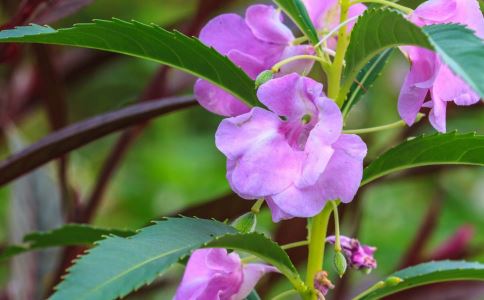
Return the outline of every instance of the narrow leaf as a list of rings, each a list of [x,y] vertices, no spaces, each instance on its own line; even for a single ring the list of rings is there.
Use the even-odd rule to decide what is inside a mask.
[[[51,28],[37,25],[25,26],[0,32],[0,42],[38,43],[62,45],[96,49],[123,54],[162,63],[205,79],[215,84],[249,104],[257,103],[257,98],[255,94],[254,83],[240,68],[233,64],[230,60],[213,49],[202,44],[198,39],[186,36],[179,32],[169,32],[155,25],[148,25],[134,21],[130,22],[114,19],[112,20],[96,20],[92,23],[78,24],[70,28],[56,30]]]
[[[345,116],[351,109],[372,86],[375,81],[380,75],[389,58],[393,52],[393,49],[387,49],[370,60],[365,66],[358,74],[356,80],[352,85],[346,99],[342,110]]]
[[[38,167],[47,162],[88,143],[114,132],[161,115],[196,104],[195,100],[191,97],[186,97],[166,98],[155,101],[133,105],[127,108],[97,116],[92,118],[72,125],[50,134],[24,150],[13,155],[0,163],[0,186]]]
[[[68,224],[64,226],[51,231],[41,232],[37,232],[26,235],[23,239],[23,244],[19,245],[13,245],[6,248],[0,255],[0,259],[4,259],[29,251],[53,247],[65,246],[88,245],[93,244],[108,235],[114,235],[122,237],[126,237],[135,234],[135,231],[112,229],[99,228],[81,224]]]
[[[484,166],[484,136],[472,133],[460,134],[455,132],[444,134],[437,134],[429,136],[424,135],[407,141],[391,149],[372,162],[364,171],[362,186],[378,178],[393,172],[404,170],[410,168],[433,165],[449,165],[453,164],[470,165],[477,165]]]
[[[305,6],[301,0],[273,0],[292,20],[301,30],[308,38],[313,45],[317,44],[319,40],[317,32],[313,25]]]
[[[372,292],[366,293],[366,295],[356,298],[359,300],[371,300],[383,298],[383,297],[394,294],[400,291],[428,284],[440,282],[467,280],[473,280],[484,281],[484,264],[461,261],[440,261],[436,262],[430,262],[407,268],[399,271],[389,276],[402,279],[403,281],[394,285],[386,285],[382,288],[377,289]]]
[[[359,19],[352,31],[350,43],[345,57],[346,65],[344,86],[349,88],[358,73],[372,57],[387,48],[405,45],[415,45],[436,51],[444,63],[449,66],[451,70],[464,80],[484,98],[484,78],[481,73],[484,68],[484,42],[469,29],[461,25],[453,24],[434,25],[421,28],[412,23],[399,13],[389,9],[368,9]],[[343,89],[344,93],[348,92]]]
[[[85,255],[81,257],[71,269],[65,279],[58,287],[51,300],[64,299],[77,299],[104,300],[121,298],[136,289],[151,282],[160,274],[196,249],[218,237],[237,232],[235,229],[225,224],[216,221],[188,218],[170,218],[138,231],[136,235],[126,238],[113,236],[101,241]]]

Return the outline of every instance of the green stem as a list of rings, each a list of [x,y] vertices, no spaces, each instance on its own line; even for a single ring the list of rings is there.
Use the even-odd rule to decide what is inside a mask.
[[[346,50],[349,41],[348,37],[347,28],[346,24],[340,27],[338,34],[338,42],[336,48],[336,54],[328,74],[328,94],[329,98],[335,100],[337,104],[341,107],[343,103],[337,99],[340,89],[340,84]],[[341,0],[341,6],[340,23],[344,23],[348,19],[348,15],[350,4],[350,0]]]
[[[260,199],[258,200],[257,200],[255,204],[251,207],[251,210],[254,214],[258,214],[260,211],[260,209],[264,202],[264,199]]]
[[[406,14],[412,14],[413,12],[413,10],[405,6],[397,4],[397,3],[385,0],[356,0],[351,3],[351,4],[364,3],[373,3],[380,4],[397,9],[405,13]]]
[[[305,240],[306,241],[300,241],[287,244],[281,246],[282,249],[286,250],[295,248],[305,246],[309,244],[309,241]],[[256,260],[259,258],[256,256],[253,255],[245,257],[241,260],[245,263],[251,261]]]
[[[359,129],[349,130],[343,130],[343,133],[348,134],[364,134],[382,131],[406,126],[406,125],[405,121],[402,120],[389,124],[375,127]],[[419,113],[416,118],[415,122],[419,122],[425,115],[426,114],[423,114]]]
[[[321,213],[313,218],[310,230],[309,245],[309,252],[307,269],[306,280],[306,285],[311,289],[309,290],[314,291],[314,279],[316,275],[322,268],[324,260],[325,238],[326,240],[327,229],[329,220],[332,210],[332,205],[327,204]],[[317,295],[313,292],[310,299],[316,300]]]
[[[340,239],[340,232],[339,219],[338,206],[337,201],[331,201],[331,202],[333,209],[333,213],[335,224],[335,247],[334,247],[336,252],[340,252],[342,249]]]
[[[293,56],[283,60],[277,63],[273,66],[271,70],[275,73],[279,72],[280,68],[285,65],[294,61],[301,60],[313,60],[318,61],[322,64],[324,64],[326,68],[328,64],[326,60],[318,56],[310,55],[296,55],[298,56]]]
[[[277,295],[271,299],[274,300],[280,300],[285,298],[289,296],[296,295],[299,293],[296,290],[292,289],[293,290],[289,290]]]

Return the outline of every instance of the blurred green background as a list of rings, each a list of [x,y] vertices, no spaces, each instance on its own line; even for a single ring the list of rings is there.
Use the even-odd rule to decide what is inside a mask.
[[[225,178],[225,159],[215,148],[213,135],[221,118],[196,107],[153,120],[130,150],[119,171],[114,177],[95,221],[96,226],[137,229],[162,216],[172,215],[184,209],[227,194],[230,190]],[[421,175],[382,180],[368,188],[359,199],[362,220],[357,236],[363,243],[378,247],[376,255],[379,267],[369,278],[353,273],[353,279],[373,280],[394,270],[418,231],[431,202],[438,195],[442,205],[435,232],[427,246],[430,251],[452,236],[462,226],[468,224],[475,229],[471,244],[476,251],[469,258],[484,261],[484,169],[468,167],[450,167],[443,170],[426,174],[424,168]],[[70,123],[132,104],[152,77],[158,66],[138,59],[119,57],[107,63],[96,73],[68,87],[67,94]],[[151,22],[165,26],[189,19],[195,10],[196,1],[182,0],[157,0],[131,1],[99,0],[75,15],[55,24],[59,26],[100,18],[116,17]],[[347,128],[368,127],[398,121],[396,105],[400,85],[408,66],[401,54],[395,51],[391,60],[375,85],[351,113]],[[72,184],[85,196],[91,189],[106,155],[111,149],[118,135],[114,134],[71,153],[69,173]],[[449,109],[448,131],[455,130],[462,132],[475,131],[484,135],[484,111],[482,103],[473,107]],[[28,145],[50,132],[44,109],[37,109],[16,125]],[[362,136],[369,146],[368,159],[373,159],[390,147],[399,143],[406,128]],[[0,241],[7,241],[9,204],[12,190],[8,186],[0,188]],[[223,10],[242,13],[248,1],[237,1]],[[9,272],[9,262],[1,262],[0,286],[5,285]],[[260,223],[260,229],[270,234],[272,225],[266,212]],[[169,299],[168,292],[148,294],[139,299]],[[425,125],[419,127],[412,135],[435,132],[424,119]],[[345,218],[343,229],[350,233],[354,227],[352,218]],[[0,158],[5,158],[9,151],[3,142],[0,146]],[[419,1],[399,1],[413,6]],[[51,178],[55,179],[54,167],[50,166]],[[276,287],[273,293],[284,288],[283,284]],[[192,93],[189,87],[183,92]]]

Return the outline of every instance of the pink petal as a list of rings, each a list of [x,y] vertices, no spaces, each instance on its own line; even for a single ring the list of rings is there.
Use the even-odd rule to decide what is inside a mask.
[[[471,105],[479,102],[480,98],[465,82],[458,77],[454,75],[448,67],[443,64],[440,68],[434,84],[433,91],[438,94],[442,101],[453,101],[459,105]]]
[[[263,264],[252,263],[254,264],[250,264],[244,265],[243,270],[244,279],[239,291],[234,297],[233,300],[245,299],[251,292],[255,287],[259,280],[266,274],[270,272],[278,272],[277,268]]]
[[[314,25],[317,29],[321,29],[324,19],[328,13],[330,9],[334,6],[338,4],[338,0],[326,0],[324,1],[320,0],[301,0],[305,5],[309,15]]]
[[[226,249],[200,249],[193,252],[189,260],[181,283],[178,288],[174,300],[207,300],[216,299],[213,295],[228,295],[227,299],[239,291],[241,285],[243,280],[243,273],[240,259],[236,253],[228,255]],[[212,261],[213,257],[217,257],[218,261],[216,264]]]
[[[249,77],[255,80],[258,75],[263,71],[267,69],[263,61],[253,56],[244,53],[238,50],[230,50],[227,55],[231,61],[244,70],[244,72],[248,74]]]
[[[359,4],[352,5],[349,10],[348,17],[349,18],[351,18],[362,15],[367,8],[364,4],[359,3]],[[348,31],[351,31],[355,24],[357,20],[348,23],[348,28],[347,26]]]
[[[314,64],[313,60],[307,59],[309,60],[300,60],[294,61],[283,66],[280,71],[280,74],[285,74],[296,73],[305,74],[309,72],[312,68]],[[307,45],[298,45],[296,46],[289,46],[285,48],[279,60],[283,60],[290,57],[301,55],[314,55],[314,47]]]
[[[229,93],[214,85],[204,80],[199,79],[195,84],[194,89],[194,93],[198,102],[202,106],[206,109],[216,114],[227,116],[235,116],[246,113],[251,109],[247,105],[233,96]]]
[[[279,126],[282,122],[277,115],[263,109],[255,107],[250,113],[234,118],[223,120],[216,134],[216,145],[229,159],[234,160],[234,166],[228,179],[234,190],[246,197],[250,194],[254,198],[267,196],[283,190],[291,184],[301,171],[302,152],[294,151],[287,142],[284,136],[279,130]]]
[[[293,218],[294,217],[279,208],[272,198],[273,197],[266,197],[265,200],[271,212],[273,222],[277,223],[278,222],[282,220],[285,220]]]
[[[248,7],[245,19],[247,24],[251,29],[254,35],[261,40],[272,43],[287,45],[294,39],[294,37],[290,29],[282,23],[282,14],[272,6],[264,5],[258,4],[260,5],[253,5]]]
[[[224,55],[227,55],[230,51],[235,49],[247,54],[259,57],[260,52],[263,50],[265,43],[257,39],[247,25],[244,19],[236,14],[224,14],[214,18],[205,25],[201,31],[199,37],[204,44],[214,47],[219,52]]]
[[[440,132],[445,133],[446,131],[446,102],[441,99],[438,94],[439,93],[432,93],[432,108],[430,112],[429,119],[429,120],[433,127]]]
[[[361,182],[363,171],[363,160],[366,155],[367,151],[366,145],[359,136],[353,135],[343,134],[333,146],[335,151],[323,174],[320,178],[317,184],[321,192],[320,197],[325,200],[334,200],[339,199],[346,204],[353,199],[358,189]]]
[[[311,131],[307,140],[306,145],[304,150],[307,155],[306,159],[303,164],[303,170],[300,178],[296,183],[296,187],[301,188],[308,187],[316,183],[316,182],[324,171],[334,152],[334,150],[331,145],[338,139],[341,133],[343,125],[342,115],[337,105],[331,100],[327,98],[316,99],[319,111],[318,122]]]
[[[456,0],[430,0],[423,3],[415,9],[413,16],[420,18],[425,25],[429,25],[431,23],[443,23],[453,17],[456,13],[457,5]]]
[[[288,117],[288,119],[301,119],[306,113],[314,117],[316,112],[315,100],[322,95],[323,86],[319,83],[307,77],[301,77],[299,74],[293,73],[288,75],[268,81],[259,88],[257,93],[259,100],[271,110],[279,115]]]
[[[307,218],[319,214],[326,204],[326,200],[323,196],[319,186],[313,186],[300,189],[292,185],[282,192],[272,196],[273,203],[287,216]]]

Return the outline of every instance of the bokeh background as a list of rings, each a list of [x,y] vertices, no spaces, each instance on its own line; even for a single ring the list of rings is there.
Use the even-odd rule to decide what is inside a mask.
[[[369,275],[352,272],[342,281],[334,279],[337,287],[329,299],[347,299],[383,276],[401,267],[433,259],[462,259],[484,261],[484,169],[476,167],[432,167],[418,169],[381,179],[362,190],[353,203],[345,207],[343,214],[343,234],[357,237],[364,243],[377,247],[378,269]],[[96,226],[126,229],[138,229],[163,216],[183,215],[230,219],[247,211],[252,203],[237,198],[231,192],[225,178],[225,159],[214,146],[214,133],[221,119],[197,106],[154,119],[137,132],[107,183],[92,221]],[[169,70],[161,77],[158,64],[118,55],[63,47],[23,46],[12,50],[0,66],[0,159],[33,143],[54,130],[46,109],[46,99],[57,94],[62,104],[55,111],[62,121],[60,127],[133,104],[148,90],[157,97],[190,94],[194,78]],[[0,187],[0,247],[19,242],[27,232],[56,228],[66,222],[66,215],[62,211],[66,195],[59,189],[58,162],[53,162],[6,186]],[[242,13],[250,1],[145,0],[94,0],[76,13],[51,23],[55,27],[114,17],[150,22],[196,35],[200,27],[211,17],[224,12]],[[0,262],[0,299],[43,299],[55,281],[65,250],[58,249],[19,256],[15,259]],[[353,110],[345,127],[358,129],[397,121],[396,101],[408,64],[398,51],[394,51],[380,78]],[[81,203],[88,201],[99,181],[101,170],[106,167],[106,159],[116,148],[121,132],[96,141],[69,154],[66,166],[68,195]],[[484,285],[464,282],[429,287],[396,296],[392,299],[484,299]],[[434,131],[425,120],[411,128],[402,128],[362,136],[369,147],[368,162],[406,138]],[[482,103],[471,107],[450,107],[448,111],[448,131],[484,133],[484,107]],[[292,220],[272,225],[269,213],[263,210],[257,228],[283,243],[305,239],[305,220]],[[182,270],[176,268],[155,283],[127,298],[133,299],[170,299]],[[259,290],[264,300],[288,288],[287,284],[277,276],[272,276],[261,283]],[[0,24],[6,24],[22,4],[17,0],[1,0],[0,5]],[[306,254],[303,248],[289,251],[294,260],[302,266]],[[414,7],[421,1],[399,1]],[[54,69],[46,72],[45,61]]]

